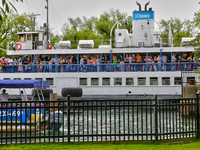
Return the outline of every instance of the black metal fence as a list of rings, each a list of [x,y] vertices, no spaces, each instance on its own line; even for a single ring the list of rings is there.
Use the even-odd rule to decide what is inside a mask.
[[[0,110],[1,114],[0,119],[0,131],[1,129],[0,138],[1,144],[32,143],[53,142],[65,142],[69,143],[80,142],[105,141],[115,141],[138,140],[146,140],[157,141],[167,139],[190,138],[190,137],[199,138],[200,133],[199,124],[199,94],[196,98],[170,99],[158,100],[156,95],[154,99],[128,99],[102,100],[71,100],[69,99],[57,101],[49,101],[41,102],[43,101],[13,102],[0,102],[1,106]]]

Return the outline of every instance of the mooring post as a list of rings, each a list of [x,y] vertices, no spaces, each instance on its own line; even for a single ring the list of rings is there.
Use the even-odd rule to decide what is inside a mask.
[[[158,120],[157,107],[157,95],[155,95],[155,142],[158,142]]]
[[[68,95],[67,98],[67,105],[68,103],[67,108],[68,106],[67,112],[68,120],[67,118],[68,126],[68,144],[70,144],[70,95]]]
[[[199,117],[199,93],[196,94],[197,102],[197,134],[196,138],[199,139],[200,137],[200,132],[199,119],[200,115]]]

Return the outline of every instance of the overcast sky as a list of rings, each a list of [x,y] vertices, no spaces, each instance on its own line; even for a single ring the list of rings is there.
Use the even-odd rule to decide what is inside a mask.
[[[50,15],[49,20],[50,27],[55,28],[54,32],[56,31],[60,32],[62,25],[66,22],[68,17],[72,17],[73,18],[85,16],[88,17],[94,16],[99,17],[104,11],[108,11],[110,8],[119,9],[123,12],[127,12],[130,16],[134,10],[138,10],[138,5],[136,5],[136,0],[81,0],[49,0],[49,7]],[[188,19],[192,20],[194,17],[194,13],[200,9],[200,4],[198,4],[199,0],[151,0],[148,8],[152,7],[155,12],[155,20],[159,22],[162,18],[166,20],[172,17],[183,19]],[[24,0],[24,3],[19,2],[14,4],[18,10],[19,14],[26,12],[26,13],[30,13],[41,14],[41,16],[37,17],[36,21],[41,25],[46,21],[46,9],[44,8],[46,4],[46,0]],[[144,9],[144,5],[149,1],[147,0],[137,0],[142,6],[142,9]]]

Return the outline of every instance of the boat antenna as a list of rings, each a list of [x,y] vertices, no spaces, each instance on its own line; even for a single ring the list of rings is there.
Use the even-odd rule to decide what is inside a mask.
[[[48,30],[49,24],[49,15],[48,17],[49,13],[48,9],[49,7],[48,0],[46,0],[47,4],[48,5],[44,7],[47,9],[47,29],[46,27],[47,32],[46,30],[47,36],[47,50],[48,48],[48,42],[49,38],[48,40],[49,36],[48,38],[49,34]]]
[[[30,16],[33,20],[33,25],[32,23],[33,27],[33,31],[35,31],[35,24],[36,16],[39,16],[41,14],[33,14],[31,15],[27,15]]]

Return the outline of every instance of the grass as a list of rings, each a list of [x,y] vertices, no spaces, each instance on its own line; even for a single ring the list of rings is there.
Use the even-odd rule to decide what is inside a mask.
[[[187,142],[185,142],[181,144],[158,143],[152,144],[153,143],[147,144],[85,144],[73,145],[69,145],[61,143],[55,143],[39,144],[35,144],[17,145],[2,145],[0,146],[0,150],[21,150],[19,149],[26,150],[77,150],[75,149],[82,150],[130,150],[128,149],[133,150],[131,149],[138,150],[181,150],[200,150],[200,141],[195,141],[191,143]]]

